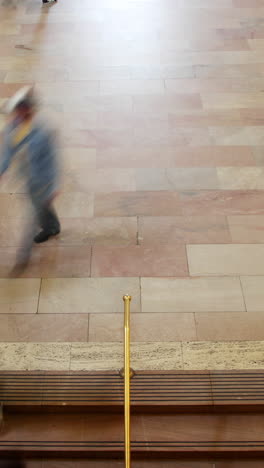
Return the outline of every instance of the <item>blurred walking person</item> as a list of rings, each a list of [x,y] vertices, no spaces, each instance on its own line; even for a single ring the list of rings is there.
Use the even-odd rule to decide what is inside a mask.
[[[57,188],[58,172],[56,138],[54,132],[46,127],[42,121],[38,118],[37,111],[37,104],[34,92],[32,88],[26,87],[20,90],[8,101],[6,109],[9,118],[3,137],[2,159],[0,161],[0,177],[8,169],[13,159],[17,159],[20,177],[25,181],[26,191],[31,201],[33,209],[33,220],[29,222],[22,244],[18,252],[16,268],[25,268],[29,260],[33,243],[41,243],[46,241],[52,236],[59,234],[60,230],[60,224],[56,213],[52,204],[56,194]]]

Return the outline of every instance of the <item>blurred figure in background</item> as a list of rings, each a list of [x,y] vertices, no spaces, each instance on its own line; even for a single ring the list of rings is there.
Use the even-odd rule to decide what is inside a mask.
[[[7,170],[14,158],[17,160],[18,164],[20,177],[24,179],[27,192],[32,203],[34,215],[33,220],[29,224],[20,249],[19,249],[16,268],[25,268],[29,260],[33,242],[40,243],[47,241],[50,237],[59,234],[60,230],[60,224],[52,203],[56,194],[58,174],[57,151],[55,133],[48,129],[43,122],[41,122],[37,115],[37,104],[35,95],[33,89],[29,87],[25,87],[17,92],[8,102],[6,109],[8,116],[8,122],[4,133],[3,140],[2,157],[0,161],[0,177]],[[39,232],[36,231],[40,228]]]

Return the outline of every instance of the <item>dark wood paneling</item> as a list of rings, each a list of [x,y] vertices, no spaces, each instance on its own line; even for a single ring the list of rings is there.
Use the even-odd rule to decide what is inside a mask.
[[[264,371],[259,371],[250,370],[248,371],[211,371],[210,373],[213,403],[215,407],[235,405],[242,405],[251,407],[255,405],[259,407],[264,404]]]
[[[165,409],[175,407],[179,408],[194,407],[206,408],[213,405],[216,409],[225,406],[264,406],[264,371],[246,371],[196,372],[179,371],[175,372],[138,372],[131,381],[131,403],[133,408],[148,407]],[[100,372],[67,372],[24,372],[16,373],[1,372],[0,377],[0,400],[7,406],[39,405],[46,406],[79,406],[83,407],[108,406],[118,407],[123,405],[123,381],[117,372],[104,373]]]
[[[264,419],[263,414],[248,414],[244,413],[224,414],[178,414],[138,414],[132,416],[132,452],[137,453],[194,453],[238,453],[243,452],[264,453]],[[25,414],[14,414],[7,414],[5,422],[5,432],[1,434],[0,450],[21,450],[33,452],[52,452],[56,451],[67,452],[91,453],[110,452],[123,454],[123,414],[88,413],[78,414],[43,413],[40,418],[39,413]]]
[[[60,460],[55,461],[51,460],[43,461],[41,468],[124,468],[124,461],[120,460],[74,460],[70,461]],[[212,462],[190,461],[182,461],[178,462],[174,460],[168,460],[164,461],[160,460],[156,461],[152,460],[132,460],[132,467],[135,468],[214,468]]]
[[[215,468],[263,468],[264,466],[264,458],[260,460],[248,460],[228,461],[220,461],[215,463]]]

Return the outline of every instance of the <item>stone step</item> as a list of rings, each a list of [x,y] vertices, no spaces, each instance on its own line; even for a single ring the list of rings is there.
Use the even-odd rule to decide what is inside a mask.
[[[254,455],[264,454],[263,412],[241,413],[214,413],[198,412],[161,414],[143,411],[132,415],[131,450],[133,455],[160,456],[178,456],[179,454],[204,455],[212,454],[216,455],[237,454],[243,453]],[[72,413],[47,412],[40,415],[37,411],[25,413],[7,412],[5,418],[0,440],[0,453],[14,452],[25,453],[29,455],[37,455],[54,454],[65,457],[72,454],[90,457],[104,454],[110,457],[118,456],[122,457],[124,451],[123,434],[124,421],[123,414],[93,411],[89,412],[78,411]]]
[[[264,371],[141,371],[136,373],[131,381],[131,448],[133,456],[151,457],[204,456],[225,456],[243,453],[247,456],[264,456]],[[101,456],[122,458],[124,448],[123,379],[118,372],[48,372],[0,372],[0,401],[3,407],[3,418],[0,437],[0,452],[4,454],[15,452],[29,456],[55,456],[68,457],[75,455],[91,458]]]
[[[167,407],[177,410],[184,407],[214,409],[227,407],[242,410],[248,407],[252,408],[256,406],[260,409],[264,404],[264,371],[257,371],[250,370],[246,371],[136,371],[131,381],[131,409],[145,407],[163,411]],[[20,372],[0,372],[0,401],[5,408],[15,406],[18,411],[18,407],[37,406],[47,408],[56,406],[66,408],[71,406],[78,407],[118,407],[123,408],[123,379],[117,371],[101,372],[86,372],[22,371]]]

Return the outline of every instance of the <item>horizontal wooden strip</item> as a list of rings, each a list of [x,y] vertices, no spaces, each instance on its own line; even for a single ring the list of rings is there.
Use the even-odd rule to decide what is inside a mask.
[[[177,371],[165,372],[137,372],[131,381],[131,405],[141,404],[150,405],[157,405],[166,403],[170,405],[181,405],[185,403],[197,405],[206,403],[210,405],[221,403],[229,405],[233,403],[247,404],[251,402],[262,404],[264,397],[264,371],[247,371],[199,372]],[[35,403],[44,404],[51,402],[55,403],[88,404],[123,404],[123,380],[117,372],[106,373],[100,372],[22,372],[17,373],[9,372],[0,372],[0,401],[6,405]]]

